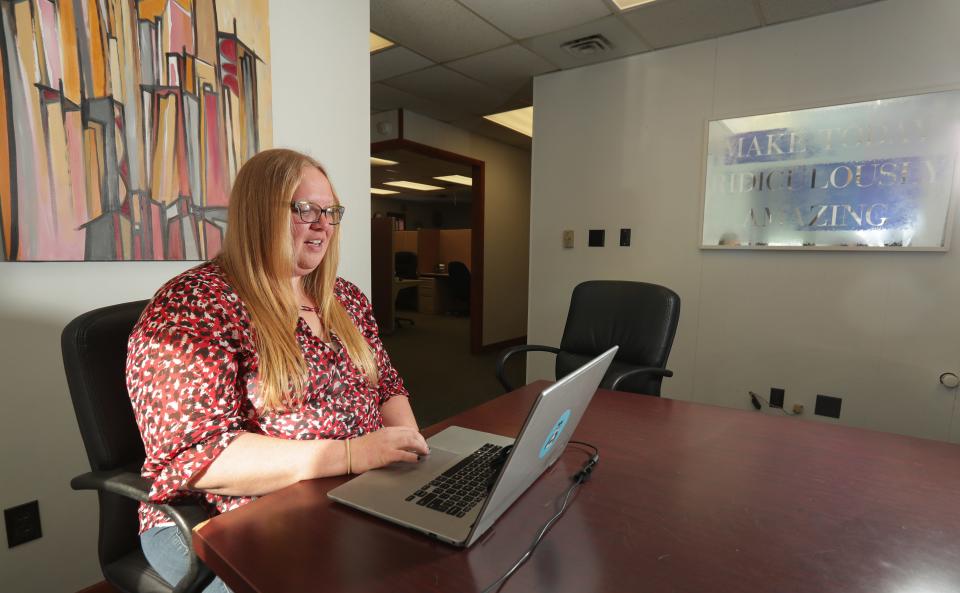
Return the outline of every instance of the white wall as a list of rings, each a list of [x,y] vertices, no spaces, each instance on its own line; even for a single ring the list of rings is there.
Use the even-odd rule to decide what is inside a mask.
[[[527,325],[527,292],[530,209],[530,154],[525,151],[472,133],[409,111],[403,111],[403,138],[485,162],[483,328],[482,344],[487,345],[525,336]]]
[[[65,323],[81,313],[100,306],[150,297],[163,281],[194,264],[149,262],[145,263],[0,263],[0,371],[4,420],[0,436],[0,509],[38,498],[43,526],[43,538],[7,550],[3,531],[0,538],[0,590],[21,593],[75,592],[103,579],[96,560],[97,512],[96,494],[72,492],[69,479],[89,469],[64,380],[58,337]],[[310,0],[271,0],[270,8],[274,144],[306,150],[325,163],[348,212],[344,225],[341,274],[369,290],[369,57],[368,50],[369,8],[367,2],[314,2]]]
[[[956,58],[956,26],[960,21],[960,4],[954,0],[889,0],[846,11],[541,77],[535,81],[535,125],[532,176],[529,343],[558,344],[573,285],[591,278],[634,279],[662,283],[682,296],[681,322],[669,365],[677,374],[663,383],[666,396],[747,409],[749,389],[765,395],[771,386],[785,387],[788,404],[803,403],[810,419],[817,393],[843,397],[841,423],[940,439],[957,438],[959,423],[952,417],[957,394],[938,385],[939,373],[960,368],[960,251],[955,223],[951,253],[701,252],[698,247],[706,120],[772,112],[960,87],[960,62]],[[608,246],[602,249],[585,247],[588,228],[607,228]],[[543,359],[530,364],[528,378],[550,376],[553,362]],[[618,248],[616,238],[620,227],[633,227],[633,247]],[[561,249],[561,230],[576,229],[577,248]]]

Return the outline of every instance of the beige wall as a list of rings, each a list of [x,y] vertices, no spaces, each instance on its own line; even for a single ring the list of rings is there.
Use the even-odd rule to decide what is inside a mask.
[[[401,251],[405,251],[414,253],[418,253],[417,236],[419,231],[393,231],[393,252],[396,253]]]
[[[472,271],[471,256],[471,243],[472,231],[469,229],[461,229],[457,230],[444,230],[440,231],[439,235],[438,258],[440,263],[447,264],[452,261],[459,261],[465,264],[468,269]]]
[[[0,436],[0,508],[38,499],[44,537],[12,549],[0,544],[0,590],[21,593],[72,593],[102,580],[96,560],[97,508],[95,493],[74,493],[69,487],[70,478],[89,469],[68,395],[61,362],[59,335],[64,325],[76,315],[99,306],[149,297],[163,281],[193,264],[150,262],[142,263],[0,263],[0,371],[4,421]],[[270,7],[274,135],[275,144],[305,149],[324,162],[350,211],[345,220],[341,272],[365,290],[369,289],[369,141],[369,58],[368,50],[369,8],[366,2],[315,2],[308,0],[271,0]],[[311,63],[309,73],[302,66]]]
[[[530,154],[522,150],[431,119],[409,111],[404,111],[404,138],[410,140],[480,160],[485,161],[484,272],[484,310],[482,344],[490,344],[525,336],[527,324],[528,261],[530,229]]]
[[[529,342],[558,344],[573,285],[590,278],[619,278],[657,282],[675,289],[682,298],[681,323],[669,365],[677,374],[663,383],[665,396],[749,409],[748,389],[767,394],[772,386],[785,388],[787,403],[803,403],[810,419],[817,393],[843,397],[841,423],[940,439],[958,439],[960,426],[953,414],[956,395],[937,384],[940,372],[960,369],[960,317],[955,310],[960,298],[960,252],[956,224],[950,253],[702,252],[698,247],[706,120],[772,112],[960,87],[960,61],[956,57],[956,26],[960,21],[960,3],[950,0],[889,0],[841,12],[541,77],[536,80],[531,230]],[[608,237],[622,227],[633,228],[633,246],[586,249],[585,231],[590,228],[608,228]],[[544,359],[529,366],[528,378],[550,375],[552,362]],[[577,231],[577,248],[566,251],[560,246],[563,228]]]

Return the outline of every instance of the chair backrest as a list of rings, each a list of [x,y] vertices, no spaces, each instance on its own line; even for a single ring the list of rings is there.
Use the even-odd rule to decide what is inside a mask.
[[[418,262],[416,253],[405,251],[399,251],[395,253],[395,273],[399,278],[414,279],[418,277],[417,264]]]
[[[459,261],[452,261],[448,263],[448,271],[452,296],[457,299],[465,301],[469,301],[470,295],[470,285],[471,273],[465,264]]]
[[[100,471],[128,468],[138,472],[146,455],[126,387],[125,368],[128,338],[148,301],[137,301],[98,309],[82,314],[67,325],[61,334],[61,347],[67,380],[80,431],[92,471]],[[139,545],[136,502],[111,494],[100,494],[100,559],[102,564],[111,562]]]
[[[675,292],[665,287],[650,283],[626,281],[588,281],[580,284],[574,289],[556,363],[556,376],[561,378],[613,345],[619,345],[620,349],[602,385],[607,388],[612,381],[610,377],[622,371],[637,367],[665,367],[671,349],[679,319],[680,299]],[[661,377],[640,376],[624,380],[618,390],[655,395],[660,395]]]

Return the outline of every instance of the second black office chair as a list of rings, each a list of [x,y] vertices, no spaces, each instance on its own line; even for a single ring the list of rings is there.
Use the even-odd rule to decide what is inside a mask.
[[[448,263],[448,269],[450,289],[451,303],[450,311],[456,315],[470,315],[471,272],[463,262],[457,261],[452,261]]]
[[[655,284],[625,281],[587,281],[575,287],[559,348],[541,345],[522,345],[506,349],[498,357],[496,369],[498,379],[507,392],[515,389],[505,378],[504,365],[509,356],[526,351],[544,351],[556,354],[555,375],[559,379],[614,345],[619,345],[619,352],[600,386],[605,388],[659,396],[663,377],[670,377],[674,374],[665,367],[671,349],[679,319],[680,297],[672,290]]]
[[[75,490],[97,490],[100,509],[100,522],[98,554],[102,572],[107,582],[125,593],[193,593],[201,591],[213,578],[212,572],[191,552],[188,574],[175,586],[170,586],[152,568],[142,553],[138,535],[138,502],[148,502],[150,483],[139,475],[145,453],[125,384],[125,364],[128,338],[147,301],[139,301],[97,309],[81,315],[66,326],[61,335],[62,354],[69,388],[83,441],[92,471],[76,477],[70,483]],[[190,545],[193,527],[209,517],[198,504],[159,505],[182,532],[184,541]]]

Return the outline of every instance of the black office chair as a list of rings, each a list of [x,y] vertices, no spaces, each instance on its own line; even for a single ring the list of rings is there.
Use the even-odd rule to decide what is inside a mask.
[[[395,276],[402,279],[414,279],[418,278],[417,266],[418,262],[416,253],[405,251],[399,251],[395,253]],[[416,286],[402,289],[398,292],[395,304],[395,309],[412,310],[417,310],[418,306],[418,290]],[[409,318],[396,316],[395,321],[398,327],[403,323],[415,324],[414,320]]]
[[[544,351],[556,354],[555,375],[559,379],[614,345],[620,348],[600,387],[616,390],[659,396],[663,377],[673,377],[673,372],[665,368],[679,321],[680,299],[675,292],[662,286],[641,282],[619,281],[588,281],[580,284],[573,291],[568,316],[559,348],[540,345],[522,345],[506,349],[500,355],[496,364],[497,377],[507,392],[515,389],[505,377],[504,364],[509,357],[519,352],[532,351]]]
[[[451,303],[451,312],[457,315],[470,315],[470,289],[471,275],[470,271],[464,263],[457,261],[452,261],[448,263],[448,269]]]
[[[70,485],[76,490],[97,490],[100,510],[98,555],[103,575],[108,582],[125,593],[195,593],[207,586],[215,575],[197,558],[192,548],[192,528],[209,517],[207,512],[197,504],[158,505],[180,529],[191,552],[188,574],[172,588],[152,568],[142,553],[138,535],[138,502],[148,502],[149,481],[139,475],[145,453],[125,383],[125,365],[128,337],[148,301],[138,301],[103,308],[88,312],[71,321],[62,332],[61,341],[63,359],[69,388],[80,430],[92,471],[74,478]]]

